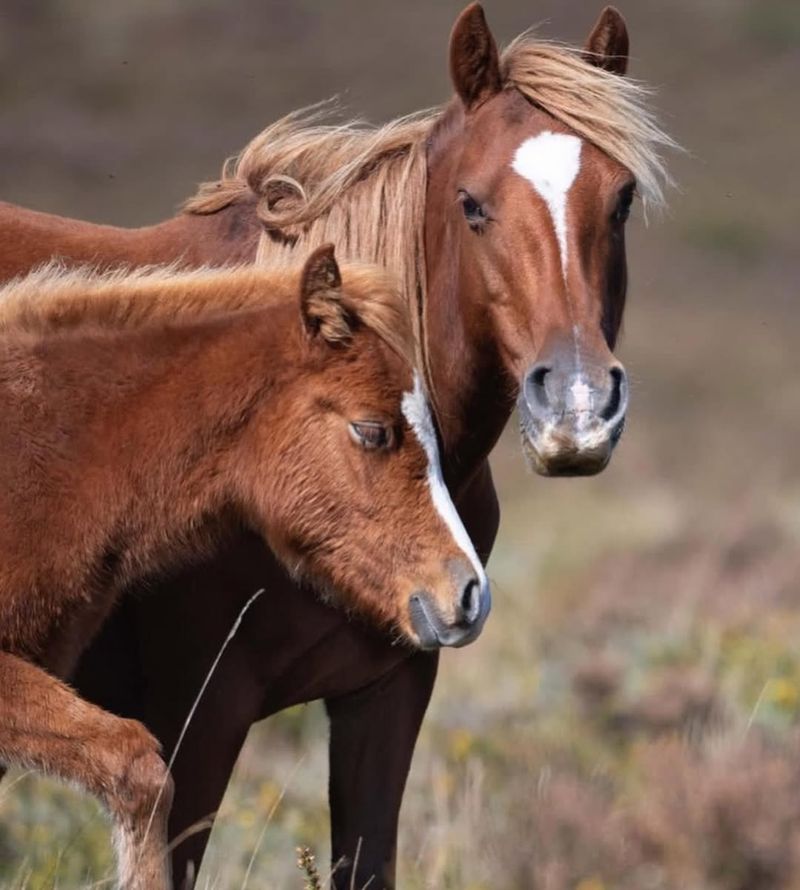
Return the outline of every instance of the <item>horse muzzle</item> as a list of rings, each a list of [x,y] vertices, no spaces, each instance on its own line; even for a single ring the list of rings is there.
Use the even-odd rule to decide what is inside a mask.
[[[585,476],[597,474],[605,468],[623,431],[628,403],[628,377],[620,364],[582,366],[578,368],[545,362],[537,364],[526,374],[518,401],[523,447],[531,467],[543,476]]]

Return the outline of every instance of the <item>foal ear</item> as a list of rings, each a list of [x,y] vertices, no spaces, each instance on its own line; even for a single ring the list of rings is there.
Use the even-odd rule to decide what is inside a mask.
[[[300,286],[300,307],[304,328],[311,337],[319,337],[331,344],[344,344],[349,342],[353,331],[354,321],[342,301],[342,281],[339,267],[334,254],[334,245],[329,243],[318,247],[308,258],[303,268]]]
[[[621,76],[626,73],[628,63],[629,47],[629,40],[627,28],[624,18],[618,10],[611,6],[607,6],[601,13],[584,47],[584,57],[590,64]]]
[[[453,84],[467,111],[473,110],[502,89],[502,81],[497,48],[480,3],[474,2],[462,11],[455,23],[450,37],[450,70]]]

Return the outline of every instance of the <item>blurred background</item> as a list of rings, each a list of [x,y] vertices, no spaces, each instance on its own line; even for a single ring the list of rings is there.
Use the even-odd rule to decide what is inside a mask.
[[[610,468],[594,480],[545,480],[526,473],[512,424],[492,459],[504,514],[491,568],[496,608],[481,640],[464,651],[446,652],[401,814],[401,887],[470,890],[780,890],[800,887],[800,296],[800,115],[800,5],[794,0],[618,0],[632,35],[632,74],[655,85],[662,121],[688,152],[671,163],[678,184],[665,217],[630,221],[631,292],[620,354],[634,383],[628,428]],[[0,198],[47,211],[128,226],[159,221],[270,121],[290,110],[339,93],[351,110],[378,122],[449,98],[446,53],[449,30],[464,0],[80,0],[2,0],[0,7]],[[322,707],[315,704],[293,710],[253,729],[229,789],[202,875],[201,887],[232,888],[251,887],[302,888],[293,848],[306,843],[327,863],[326,728]],[[106,876],[111,859],[105,820],[94,805],[69,790],[26,776],[11,777],[0,788],[0,882],[4,888],[82,888]],[[485,0],[491,26],[502,43],[536,23],[544,35],[582,44],[603,0]]]

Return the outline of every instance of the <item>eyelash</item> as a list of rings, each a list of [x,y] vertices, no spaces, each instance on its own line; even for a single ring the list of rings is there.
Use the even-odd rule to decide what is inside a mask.
[[[482,206],[469,193],[462,189],[458,192],[465,218],[471,230],[480,233],[491,219],[486,213]]]
[[[349,425],[351,437],[366,451],[387,450],[393,445],[393,433],[391,428],[375,422],[363,421],[365,422],[353,422]]]
[[[620,225],[624,224],[629,217],[632,205],[636,192],[635,187],[630,187],[623,190],[619,197],[617,205],[612,215],[613,221]]]
[[[479,202],[474,199],[467,191],[462,189],[458,192],[465,218],[471,230],[479,233],[483,231],[487,223],[491,220]],[[620,225],[624,224],[629,218],[633,200],[636,194],[635,186],[623,191],[620,196],[617,207],[612,215],[613,221]]]

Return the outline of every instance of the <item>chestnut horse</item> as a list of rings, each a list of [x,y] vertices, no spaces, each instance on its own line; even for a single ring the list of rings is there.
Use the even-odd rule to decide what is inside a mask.
[[[12,276],[56,254],[66,261],[142,264],[180,259],[189,265],[258,259],[274,264],[293,262],[297,252],[331,240],[342,257],[377,262],[401,276],[416,325],[415,340],[435,408],[445,479],[481,559],[488,559],[500,516],[487,458],[517,402],[524,448],[536,472],[552,475],[596,473],[605,466],[622,430],[629,394],[624,370],[612,353],[622,319],[626,291],[625,222],[636,190],[651,205],[659,204],[666,175],[660,152],[672,142],[655,124],[644,88],[625,76],[629,40],[622,16],[611,8],[604,10],[581,51],[523,34],[500,55],[479,4],[472,4],[457,19],[450,40],[450,67],[456,95],[442,108],[372,129],[347,125],[332,127],[299,114],[279,121],[254,139],[218,181],[204,186],[177,217],[153,227],[131,230],[92,225],[6,206],[0,209],[0,276]],[[221,662],[174,765],[176,793],[170,828],[173,837],[216,811],[251,722],[298,702],[324,697],[330,719],[330,794],[333,860],[342,864],[334,878],[337,887],[393,888],[398,812],[416,738],[435,681],[437,652],[411,654],[326,608],[300,587],[292,595],[258,601]],[[77,680],[84,693],[120,713],[140,717],[170,751],[213,657],[250,590],[282,588],[288,581],[257,539],[243,535],[201,569],[158,581],[166,597],[126,599],[87,655]],[[201,858],[208,832],[200,831],[176,847],[174,861],[181,878]]]
[[[344,268],[343,283],[331,249],[323,246],[310,257],[301,277],[252,267],[176,275],[160,269],[126,277],[45,270],[7,286],[0,294],[0,518],[0,758],[4,763],[35,767],[96,794],[112,813],[123,890],[168,890],[167,816],[173,790],[155,738],[139,722],[119,718],[81,699],[53,675],[65,677],[125,586],[211,549],[215,538],[239,524],[255,530],[290,571],[333,593],[336,603],[416,647],[433,632],[460,646],[477,636],[489,609],[486,577],[442,481],[432,420],[418,374],[413,373],[411,332],[403,304],[384,273],[371,267]]]

